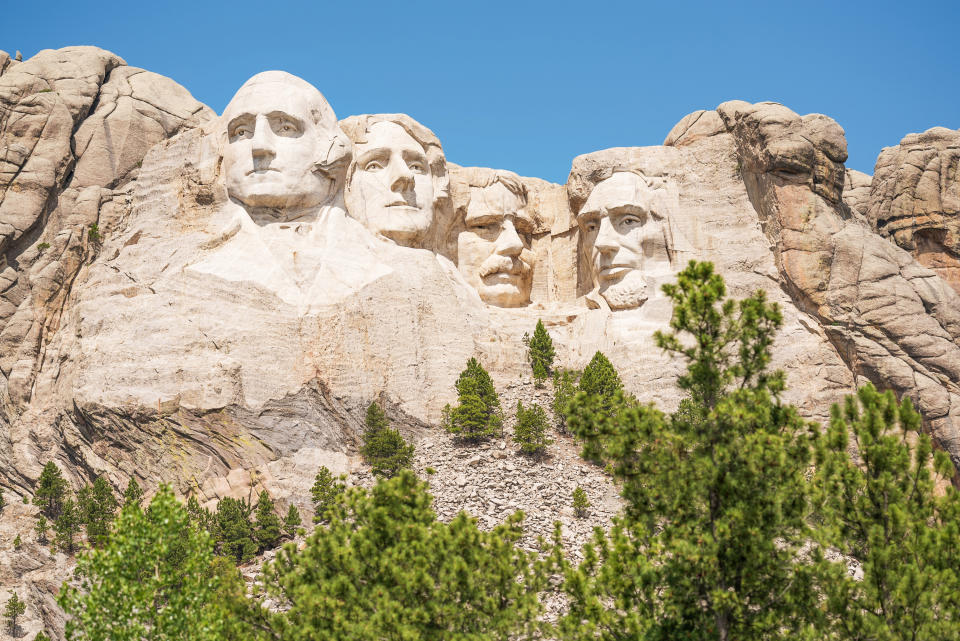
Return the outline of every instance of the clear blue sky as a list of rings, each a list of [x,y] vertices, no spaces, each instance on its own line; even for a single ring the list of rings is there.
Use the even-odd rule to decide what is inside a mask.
[[[611,146],[659,145],[672,126],[687,113],[731,99],[779,101],[801,114],[819,111],[836,119],[847,132],[850,167],[871,173],[881,147],[896,144],[903,135],[938,125],[960,129],[960,0],[896,2],[877,1],[723,2],[524,2],[520,0],[475,2],[355,1],[295,3],[278,0],[232,3],[137,1],[118,3],[5,1],[0,24],[0,48],[29,57],[41,49],[89,43],[111,50],[131,64],[170,76],[219,113],[246,78],[265,69],[283,69],[309,80],[325,94],[340,118],[356,113],[407,112],[437,133],[451,162],[511,169],[519,173],[564,183],[573,156]]]

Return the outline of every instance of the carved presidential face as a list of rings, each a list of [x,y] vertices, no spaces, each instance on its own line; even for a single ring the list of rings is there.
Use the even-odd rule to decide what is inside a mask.
[[[349,212],[372,231],[403,245],[416,245],[423,239],[433,221],[434,184],[424,147],[399,125],[388,121],[380,121],[371,125],[365,134],[365,141],[356,143],[354,153],[355,162],[346,193],[346,203]]]
[[[283,77],[257,82],[254,78],[237,93],[224,112],[223,120],[226,124],[226,144],[223,154],[223,167],[228,195],[247,207],[270,210],[270,216],[278,220],[296,218],[305,210],[319,205],[329,198],[334,182],[317,170],[317,164],[327,151],[323,146],[324,140],[329,147],[330,135],[319,129],[316,123],[317,100],[324,101],[320,94],[292,76],[288,83]]]
[[[465,278],[477,291],[484,302],[503,307],[523,306],[529,303],[535,257],[530,248],[534,222],[523,211],[523,200],[499,181],[485,188],[472,187],[470,200],[464,221],[466,229],[458,235],[458,267]]]
[[[638,307],[655,293],[649,290],[645,273],[659,272],[669,267],[669,237],[663,216],[656,209],[652,192],[640,176],[627,172],[617,172],[596,186],[581,209],[578,219],[587,246],[591,248],[595,282],[600,293],[612,309],[625,309]]]

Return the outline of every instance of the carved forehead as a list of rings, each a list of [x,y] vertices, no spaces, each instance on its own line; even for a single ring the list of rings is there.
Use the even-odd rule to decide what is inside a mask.
[[[358,150],[378,149],[383,148],[405,150],[414,150],[420,153],[425,152],[424,147],[401,126],[395,123],[387,121],[379,121],[374,123],[368,128],[365,140],[356,144]]]
[[[323,126],[331,128],[336,126],[336,117],[331,107],[322,94],[308,82],[294,75],[280,71],[267,71],[253,76],[239,89],[225,109],[222,118],[226,123],[241,113],[268,113],[276,111],[284,112]]]
[[[629,172],[616,172],[612,176],[597,184],[592,191],[581,209],[579,216],[597,214],[602,210],[610,210],[625,206],[641,206],[649,210],[654,198],[653,190],[648,187],[645,180],[639,175]]]
[[[468,220],[472,217],[494,214],[500,215],[515,214],[519,217],[532,221],[531,217],[525,212],[523,199],[509,189],[500,181],[484,187],[471,186],[470,190],[471,194],[466,216]]]

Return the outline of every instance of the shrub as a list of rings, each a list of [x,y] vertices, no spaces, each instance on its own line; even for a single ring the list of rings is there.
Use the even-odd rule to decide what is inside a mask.
[[[73,499],[67,499],[62,505],[59,515],[55,521],[53,528],[56,535],[54,541],[56,548],[69,554],[73,554],[75,549],[75,538],[82,524],[82,521],[79,508]]]
[[[102,476],[98,476],[95,480],[93,485],[82,488],[78,494],[77,500],[80,519],[85,527],[89,542],[94,545],[101,545],[107,537],[118,503],[109,485]]]
[[[590,505],[586,492],[582,487],[577,486],[573,492],[572,499],[573,499],[572,506],[574,511],[574,515],[578,518],[583,518],[587,516]]]
[[[524,341],[528,348],[528,359],[530,363],[536,387],[542,387],[544,382],[551,374],[555,354],[552,340],[541,320],[538,319],[533,336],[524,335]]]
[[[458,395],[458,405],[450,411],[448,430],[460,439],[478,441],[502,432],[503,421],[500,403],[490,376],[475,358],[470,358],[466,368],[460,375],[456,384]]]
[[[292,537],[299,533],[302,520],[299,511],[295,505],[291,504],[288,509],[288,511],[283,523],[283,527],[286,534]]]
[[[214,531],[220,553],[233,559],[235,563],[239,564],[247,562],[256,554],[258,547],[253,526],[251,519],[252,507],[247,500],[224,497],[219,501],[214,519]]]
[[[19,637],[19,629],[18,618],[26,612],[26,603],[19,598],[16,592],[10,591],[8,600],[5,607],[4,612],[7,628],[11,636],[15,637]]]
[[[581,373],[575,370],[563,369],[554,372],[553,378],[554,394],[552,405],[557,430],[563,433],[567,433],[566,413],[568,409],[568,405],[575,395],[577,390],[577,383],[580,377]]]
[[[49,527],[47,520],[43,515],[40,515],[34,528],[37,538],[37,542],[43,544],[49,543],[47,534]]]
[[[41,508],[42,513],[49,519],[56,520],[60,513],[68,485],[56,464],[50,461],[44,467],[37,483],[34,494],[33,503]]]
[[[523,453],[530,455],[542,455],[545,451],[547,446],[553,442],[547,435],[548,420],[545,412],[541,406],[535,403],[524,408],[522,401],[518,401],[517,408],[517,420],[515,430],[514,441],[519,444]]]
[[[413,458],[414,446],[406,443],[399,431],[390,428],[388,420],[380,407],[374,401],[368,406],[366,418],[366,427],[363,437],[364,442],[360,452],[371,467],[374,475],[389,478],[397,474],[400,470],[411,466]]]
[[[260,552],[275,548],[279,543],[282,536],[280,519],[275,512],[275,506],[267,491],[263,489],[259,494],[256,508],[255,531],[255,537]]]
[[[315,482],[311,489],[311,495],[315,513],[313,519],[314,523],[320,523],[328,520],[328,514],[343,498],[345,486],[342,482],[344,477],[335,478],[327,467],[321,466],[315,478]]]
[[[102,240],[102,236],[99,227],[97,223],[92,223],[89,227],[87,237],[90,242],[99,244]]]

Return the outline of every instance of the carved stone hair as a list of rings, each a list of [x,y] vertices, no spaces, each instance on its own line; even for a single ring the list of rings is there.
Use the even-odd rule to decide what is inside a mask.
[[[450,197],[449,177],[445,158],[440,141],[432,131],[405,114],[369,114],[348,117],[340,122],[340,127],[354,145],[366,143],[366,136],[372,126],[379,122],[389,122],[397,125],[421,145],[426,156],[433,182],[434,204]],[[346,183],[348,189],[356,167],[355,163],[351,163],[346,176]]]
[[[470,183],[470,187],[486,188],[498,183],[503,184],[509,191],[520,199],[521,203],[521,207],[526,207],[528,202],[528,193],[527,189],[518,176],[512,172],[501,170],[494,170],[490,173],[483,173],[478,176],[479,180]]]

